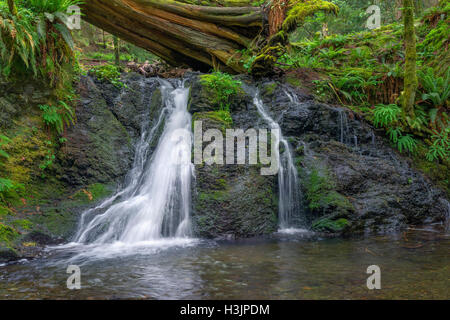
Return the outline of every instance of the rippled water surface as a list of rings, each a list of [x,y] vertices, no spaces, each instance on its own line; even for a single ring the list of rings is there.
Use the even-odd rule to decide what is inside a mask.
[[[107,246],[67,246],[49,249],[45,258],[0,266],[0,299],[7,299],[142,299],[346,299],[450,299],[449,261],[450,243],[448,234],[416,230],[393,236],[375,237],[361,240],[323,239],[287,232],[272,238],[234,242],[221,242],[175,239],[141,243],[131,247],[119,243]],[[66,286],[67,275],[66,270],[71,263],[81,267],[81,290],[68,290]],[[368,290],[366,284],[368,266],[376,264],[381,268],[381,290]]]

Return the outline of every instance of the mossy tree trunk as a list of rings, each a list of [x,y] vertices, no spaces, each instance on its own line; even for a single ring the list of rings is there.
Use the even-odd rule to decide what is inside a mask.
[[[114,36],[113,39],[114,48],[115,60],[115,64],[118,66],[120,66],[120,51],[119,40],[117,36]]]
[[[416,37],[414,23],[414,0],[403,0],[404,31],[405,51],[405,64],[404,83],[403,106],[403,110],[404,116],[414,119],[415,115],[414,108],[416,92],[418,84],[416,69]]]
[[[15,5],[14,0],[8,0],[8,4],[9,10],[10,11],[12,15],[17,15],[17,9]]]

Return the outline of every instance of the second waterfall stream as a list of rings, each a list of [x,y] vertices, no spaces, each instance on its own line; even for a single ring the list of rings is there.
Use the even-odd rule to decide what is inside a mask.
[[[191,234],[190,217],[191,195],[191,183],[194,168],[191,159],[192,138],[191,133],[191,117],[187,109],[189,91],[181,82],[177,87],[173,87],[168,81],[158,80],[162,83],[161,90],[164,104],[158,120],[150,130],[145,130],[137,147],[134,165],[128,177],[128,185],[120,192],[97,207],[107,209],[101,214],[95,215],[92,211],[88,211],[83,214],[75,242],[81,244],[110,244],[117,243],[129,245],[144,243],[166,238],[188,238]],[[164,127],[156,148],[148,160],[149,149],[161,125]]]
[[[270,128],[279,130],[280,134],[277,143],[277,147],[276,149],[278,152],[276,156],[279,166],[278,178],[279,210],[278,214],[280,231],[283,232],[290,233],[303,232],[305,229],[296,229],[299,225],[298,221],[300,212],[299,185],[298,180],[297,170],[295,166],[290,146],[287,140],[283,137],[280,126],[269,114],[265,108],[264,104],[258,92],[255,93],[253,102],[256,107],[259,114],[269,126]],[[293,97],[285,91],[285,93],[293,104],[295,102]],[[284,149],[280,153],[280,145]]]

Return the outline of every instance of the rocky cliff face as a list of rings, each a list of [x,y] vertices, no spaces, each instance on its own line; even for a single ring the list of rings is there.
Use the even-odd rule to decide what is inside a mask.
[[[435,187],[421,174],[412,168],[411,163],[406,157],[400,155],[390,147],[386,139],[376,134],[366,123],[357,119],[354,114],[341,108],[315,102],[313,97],[296,92],[291,88],[268,82],[261,85],[265,103],[279,122],[284,133],[288,137],[296,153],[297,163],[307,218],[313,230],[330,232],[363,233],[367,234],[371,233],[399,231],[409,225],[440,223],[445,222],[448,209],[448,204],[445,193]],[[297,101],[291,101],[285,91],[297,97]]]
[[[398,231],[409,225],[443,223],[447,218],[448,204],[445,193],[435,187],[421,174],[412,168],[409,160],[392,149],[384,138],[376,135],[372,128],[345,109],[316,102],[313,97],[296,91],[292,87],[271,81],[252,82],[248,79],[244,83],[247,93],[237,98],[231,106],[232,127],[242,129],[267,127],[253,104],[252,95],[258,89],[268,112],[280,125],[283,135],[288,139],[294,152],[300,183],[299,194],[302,202],[305,227],[320,232],[354,234],[366,234]],[[249,236],[273,232],[278,227],[272,215],[277,215],[277,181],[275,177],[258,177],[259,171],[252,167],[228,166],[219,168],[197,167],[198,192],[194,200],[193,216],[201,235],[212,236],[221,236],[229,234],[236,236]],[[205,113],[213,103],[198,82],[194,82],[190,109],[196,119],[203,119],[211,127],[215,127]]]
[[[258,90],[269,113],[279,123],[293,150],[300,182],[299,193],[302,203],[305,226],[315,231],[339,234],[367,234],[400,230],[409,225],[443,223],[447,218],[449,206],[445,193],[436,188],[421,174],[413,169],[409,160],[391,149],[383,137],[377,136],[369,126],[344,109],[315,102],[314,97],[296,92],[292,87],[271,81],[254,82],[246,78],[241,79],[244,84],[242,92],[234,98],[231,104],[229,117],[219,112],[212,96],[205,89],[196,74],[190,74],[187,79],[191,89],[189,108],[194,120],[203,120],[203,129],[214,128],[224,131],[228,128],[268,128],[267,123],[262,119],[253,103],[253,94]],[[80,101],[76,109],[77,123],[67,133],[67,142],[58,149],[54,166],[44,179],[31,172],[28,183],[34,193],[23,204],[17,206],[16,215],[9,215],[2,221],[12,221],[26,216],[32,224],[30,228],[17,227],[22,234],[16,238],[16,251],[4,250],[4,257],[33,255],[34,249],[22,246],[23,243],[45,244],[69,239],[76,226],[79,213],[114,191],[124,181],[133,161],[135,143],[145,126],[150,126],[158,114],[162,104],[158,81],[133,74],[124,75],[125,89],[120,89],[84,76],[79,83]],[[193,187],[192,217],[195,235],[201,237],[230,239],[270,234],[278,229],[278,189],[276,176],[261,176],[260,165],[203,165],[196,165],[196,178]],[[22,137],[24,130],[12,131],[12,123],[18,128],[36,127],[45,135],[38,112],[26,103],[28,98],[34,105],[45,102],[48,92],[41,92],[30,84],[0,97],[2,131],[8,131],[21,138],[17,141],[39,140],[35,130]],[[19,158],[24,153],[37,157],[32,151],[37,146],[24,144],[11,151]],[[26,168],[25,164],[18,164],[18,168]]]

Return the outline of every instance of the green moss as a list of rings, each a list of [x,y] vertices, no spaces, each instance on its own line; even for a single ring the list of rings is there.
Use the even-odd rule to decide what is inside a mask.
[[[404,115],[412,119],[415,117],[414,108],[416,92],[418,84],[416,69],[416,37],[414,23],[414,5],[413,0],[404,0],[404,12],[403,10],[405,31],[404,35],[405,47],[405,60],[404,83],[404,92],[402,96]]]
[[[11,227],[0,222],[0,244],[3,244],[7,246],[7,247],[11,246],[13,241],[17,239],[19,235],[18,231]]]
[[[233,122],[231,116],[230,112],[225,110],[218,110],[220,111],[199,112],[195,113],[192,118],[193,125],[195,121],[206,121],[209,129],[214,128],[219,129],[225,132],[226,129],[231,128]]]
[[[40,214],[32,215],[29,219],[35,226],[34,230],[36,230],[57,237],[62,237],[67,239],[73,231],[77,223],[77,216],[72,212],[71,208],[65,208],[61,203],[58,208],[47,208]]]
[[[107,196],[110,194],[110,190],[104,185],[99,183],[95,183],[95,184],[90,185],[87,187],[76,192],[73,196],[74,199],[80,201],[84,203],[94,202]]]
[[[285,78],[286,83],[287,83],[295,87],[302,87],[302,85],[301,80],[297,78],[292,76],[289,76]]]
[[[326,232],[339,232],[343,231],[346,227],[350,225],[349,221],[347,219],[343,218],[337,219],[338,220],[333,220],[329,218],[322,218],[313,222],[312,227],[313,231]]]
[[[15,228],[19,228],[23,230],[29,230],[33,227],[33,223],[30,221],[26,219],[17,219],[19,220],[15,220],[11,223]]]
[[[226,180],[221,178],[216,180],[216,184],[219,189],[225,189],[227,186]]]
[[[339,9],[336,5],[330,2],[321,0],[310,0],[305,2],[302,0],[289,0],[290,8],[288,11],[286,18],[283,23],[283,31],[288,32],[295,30],[299,25],[303,24],[305,18],[316,13],[320,11],[337,14]]]
[[[336,186],[334,181],[326,170],[323,170],[321,175],[318,169],[314,168],[306,179],[306,197],[308,201],[309,208],[314,211],[318,211],[320,212],[326,209],[332,208],[337,211],[346,212],[349,210],[353,210],[353,207],[347,198],[346,198],[335,190]]]
[[[5,206],[0,205],[0,221],[3,218],[14,214],[12,210]]]
[[[436,161],[430,162],[425,159],[425,155],[429,149],[421,143],[418,147],[416,154],[412,157],[415,168],[421,171],[435,183],[445,191],[450,198],[450,161],[447,159],[442,161],[442,163]]]
[[[226,7],[245,6],[258,6],[265,2],[265,0],[211,0],[177,0],[177,2],[179,2],[196,5],[207,6],[222,6]]]
[[[36,172],[39,173],[39,166],[46,158],[49,153],[54,153],[55,145],[49,139],[43,128],[40,117],[36,116],[27,116],[15,122],[15,126],[16,130],[10,134],[11,139],[11,143],[5,146],[5,150],[10,156],[4,164],[3,170],[8,173],[10,179],[18,183],[26,184],[30,182]]]
[[[222,190],[213,190],[215,191],[207,192],[200,192],[198,195],[198,199],[201,206],[201,202],[206,202],[215,201],[219,202],[224,200],[227,199],[227,192]]]
[[[275,82],[267,84],[263,87],[262,94],[264,96],[273,96],[275,92],[278,87],[278,84]]]

